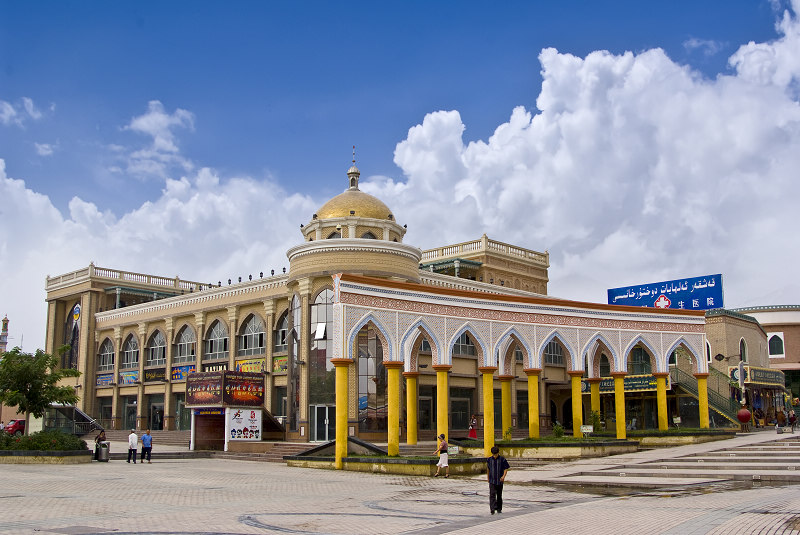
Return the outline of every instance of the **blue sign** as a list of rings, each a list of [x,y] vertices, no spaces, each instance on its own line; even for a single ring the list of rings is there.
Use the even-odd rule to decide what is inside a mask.
[[[608,304],[694,310],[705,310],[723,308],[722,274],[712,275],[618,288],[608,290]]]
[[[188,375],[196,372],[196,364],[190,364],[192,365],[173,366],[171,372],[171,381],[178,381],[185,380]]]

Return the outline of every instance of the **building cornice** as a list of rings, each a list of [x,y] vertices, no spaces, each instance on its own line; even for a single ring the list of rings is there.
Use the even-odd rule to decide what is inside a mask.
[[[335,238],[303,243],[289,249],[286,254],[290,262],[297,258],[312,254],[345,252],[375,253],[390,254],[407,258],[419,264],[422,252],[419,248],[401,243],[374,239],[352,238]]]

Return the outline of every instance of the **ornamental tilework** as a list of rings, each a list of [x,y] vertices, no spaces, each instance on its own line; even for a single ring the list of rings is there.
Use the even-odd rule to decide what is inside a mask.
[[[665,356],[668,357],[677,346],[682,344],[686,346],[691,353],[696,362],[697,371],[703,373],[708,371],[708,366],[703,347],[703,337],[700,335],[680,335],[669,333],[664,333],[663,342],[666,351]]]

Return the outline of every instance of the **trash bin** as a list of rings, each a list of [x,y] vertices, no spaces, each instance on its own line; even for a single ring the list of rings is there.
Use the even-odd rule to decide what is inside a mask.
[[[103,441],[98,444],[97,460],[101,462],[109,462],[110,444],[108,441]]]

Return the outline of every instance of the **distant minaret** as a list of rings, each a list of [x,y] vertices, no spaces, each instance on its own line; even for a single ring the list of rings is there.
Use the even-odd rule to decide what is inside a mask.
[[[2,328],[0,331],[0,356],[5,352],[7,348],[8,334],[8,327],[9,321],[6,315],[2,321]]]

